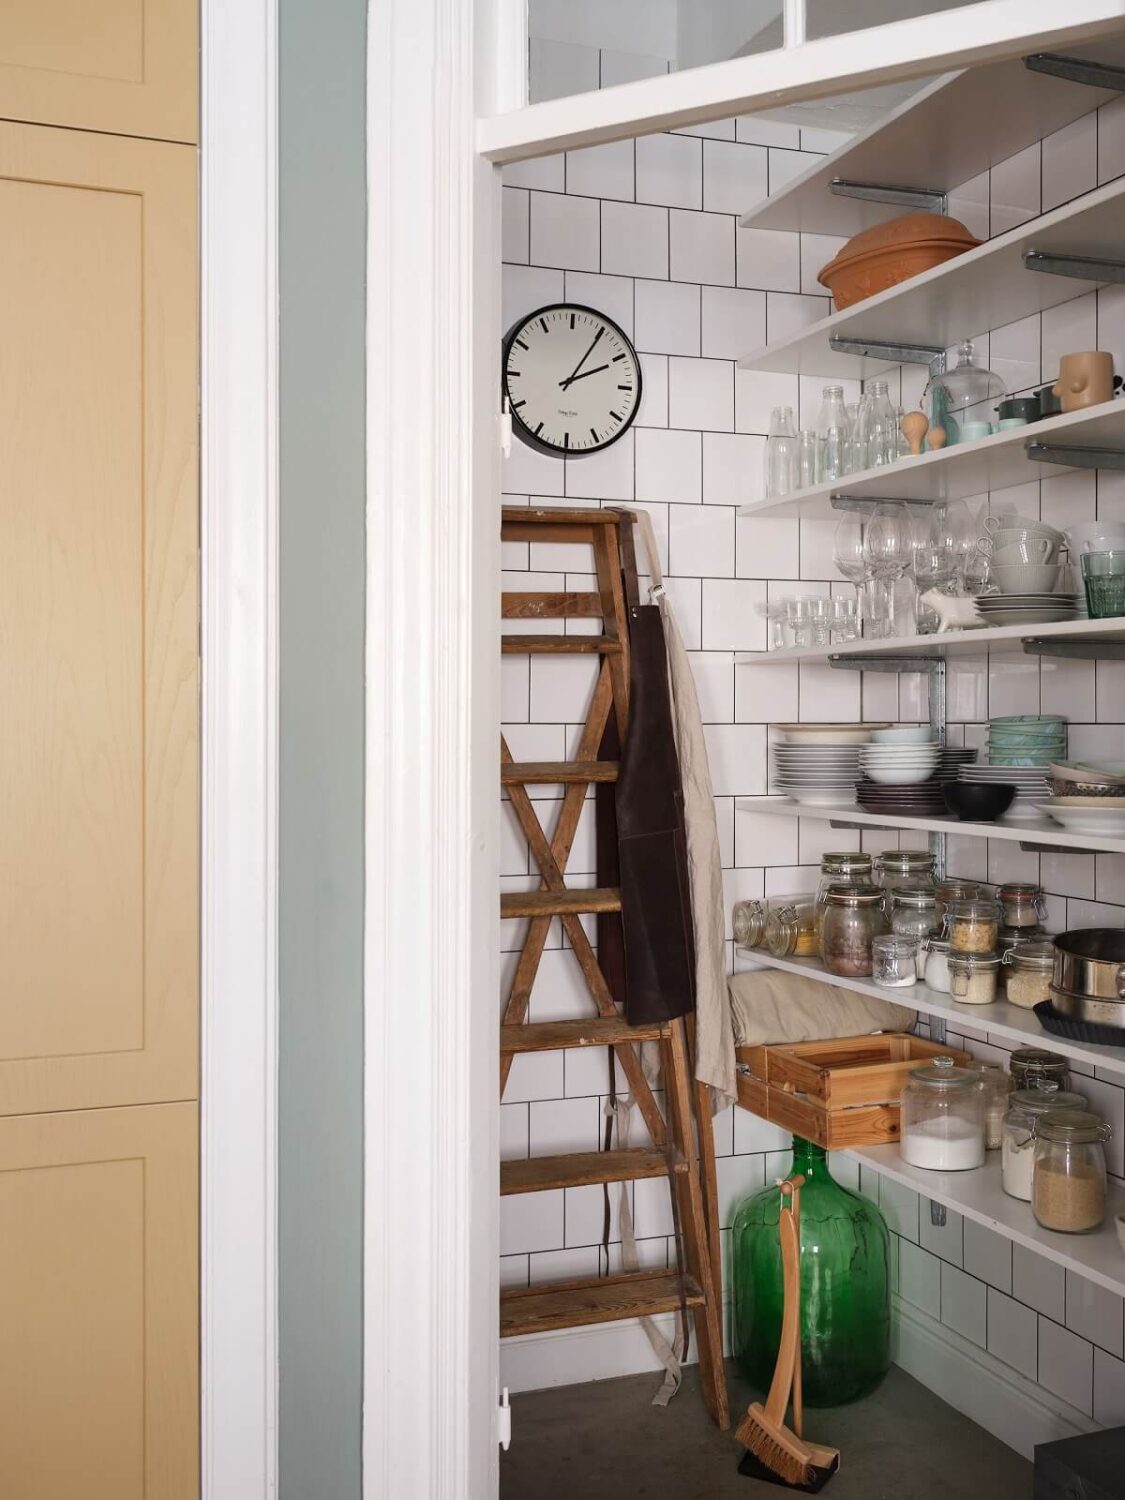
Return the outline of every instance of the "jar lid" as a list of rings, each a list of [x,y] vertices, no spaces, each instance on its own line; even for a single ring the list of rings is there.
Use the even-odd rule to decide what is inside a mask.
[[[1037,884],[1024,882],[1012,882],[1001,885],[997,892],[998,898],[1003,902],[1015,902],[1027,900],[1037,900],[1043,897],[1043,888]]]
[[[923,909],[936,907],[936,894],[932,887],[899,887],[891,895],[892,907],[899,906],[912,909]]]
[[[849,851],[827,852],[822,855],[822,871],[827,872],[830,865],[834,872],[845,873],[854,870],[869,870],[872,865],[872,856],[868,853],[861,853]]]
[[[924,941],[924,945],[927,951],[947,955],[951,952],[951,944],[950,940],[934,936],[929,936]]]
[[[884,897],[883,890],[867,884],[854,885],[829,885],[825,897],[826,904],[845,907],[870,907],[882,904]]]
[[[973,898],[981,895],[984,888],[979,882],[954,878],[938,881],[935,888],[938,898],[944,901]]]
[[[973,898],[946,903],[946,915],[955,919],[964,919],[997,920],[1000,912],[998,904],[989,898]]]
[[[915,937],[899,934],[882,934],[874,937],[872,941],[873,949],[877,949],[883,953],[917,954],[918,946],[918,941]]]
[[[875,857],[875,867],[887,866],[892,867],[896,866],[906,869],[926,869],[933,865],[935,856],[926,851],[908,850],[884,850]]]
[[[1035,1120],[1034,1131],[1037,1137],[1059,1142],[1080,1144],[1107,1140],[1113,1135],[1110,1127],[1099,1115],[1083,1110],[1049,1110]]]
[[[1010,1055],[1009,1063],[1010,1069],[1043,1068],[1041,1069],[1069,1071],[1069,1064],[1067,1058],[1043,1048],[1031,1047],[1023,1047],[1014,1050]]]
[[[978,1088],[982,1087],[979,1075],[971,1069],[956,1066],[953,1057],[939,1056],[926,1066],[912,1071],[910,1077],[925,1085],[941,1088],[956,1087],[963,1088],[967,1087]]]
[[[997,970],[1001,962],[1000,956],[994,953],[986,954],[977,954],[951,951],[949,955],[949,965],[951,970],[971,973],[978,970],[993,971]]]
[[[1087,1097],[1078,1093],[1060,1090],[1055,1083],[1046,1082],[1038,1087],[1014,1090],[1010,1096],[1010,1107],[1035,1115],[1058,1109],[1084,1111],[1088,1102]]]
[[[1004,961],[1016,968],[1039,973],[1053,973],[1055,954],[1055,944],[1049,940],[1036,939],[1014,945],[1005,952]]]

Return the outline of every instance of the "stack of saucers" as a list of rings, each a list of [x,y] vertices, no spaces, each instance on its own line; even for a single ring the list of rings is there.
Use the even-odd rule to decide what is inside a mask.
[[[1060,715],[1015,715],[990,719],[988,727],[988,759],[991,764],[1012,767],[1036,768],[1063,758],[1066,752],[1066,718]]]
[[[947,746],[942,748],[935,778],[940,782],[956,781],[963,766],[975,764],[979,753],[975,748],[953,747]]]
[[[942,790],[944,783],[935,776],[925,781],[911,785],[882,784],[865,778],[856,783],[856,802],[865,810],[892,816],[919,817],[945,817],[947,812]]]
[[[771,784],[773,788],[799,802],[817,806],[845,806],[851,804],[854,784],[858,774],[861,745],[818,743],[814,744],[779,744],[774,747],[775,773]]]
[[[1080,612],[1076,599],[1070,593],[1046,593],[995,594],[979,596],[975,601],[986,626],[1033,625],[1039,623],[1052,623],[1079,618]]]
[[[1037,766],[1016,766],[980,764],[962,766],[958,777],[959,781],[1010,785],[1016,788],[1016,797],[1002,817],[1009,820],[1035,820],[1041,816],[1038,807],[1050,790],[1048,779],[1049,766],[1045,764]]]

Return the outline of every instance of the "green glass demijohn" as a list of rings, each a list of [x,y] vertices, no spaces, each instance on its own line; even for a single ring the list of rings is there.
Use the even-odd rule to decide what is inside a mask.
[[[791,1173],[806,1177],[798,1199],[801,1264],[801,1341],[804,1400],[809,1406],[835,1406],[858,1400],[878,1387],[890,1365],[890,1304],[889,1233],[879,1208],[837,1183],[829,1173],[825,1149],[794,1136]],[[731,1230],[734,1353],[746,1378],[759,1390],[768,1389],[779,1347],[783,1300],[783,1282],[778,1227],[781,1194],[775,1184],[753,1193],[738,1207]]]

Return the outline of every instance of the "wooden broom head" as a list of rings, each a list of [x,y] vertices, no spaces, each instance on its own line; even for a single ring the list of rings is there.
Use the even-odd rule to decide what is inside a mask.
[[[808,1447],[783,1423],[774,1423],[769,1419],[763,1406],[756,1403],[750,1406],[736,1433],[738,1441],[752,1452],[768,1468],[789,1484],[796,1485],[809,1484],[812,1480],[814,1467]]]

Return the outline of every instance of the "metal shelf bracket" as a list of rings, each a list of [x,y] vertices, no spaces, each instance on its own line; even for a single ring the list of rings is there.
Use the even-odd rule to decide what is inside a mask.
[[[947,214],[948,204],[947,194],[941,191],[871,183],[835,178],[829,183],[829,191],[834,195],[934,212],[943,215]]]
[[[931,506],[936,502],[930,497],[871,497],[853,494],[843,491],[831,492],[830,499],[831,506],[834,510],[864,514],[869,514],[879,505],[891,503],[908,505]]]
[[[1021,644],[1025,654],[1064,659],[1085,660],[1125,660],[1125,632],[1120,639],[1083,640],[1079,639],[1024,638]]]
[[[1098,282],[1125,283],[1125,260],[1045,252],[1029,249],[1023,252],[1022,260],[1026,269],[1043,273]]]
[[[835,352],[859,355],[884,361],[889,364],[906,363],[925,364],[935,373],[943,372],[937,365],[944,365],[946,350],[942,348],[912,343],[854,338],[839,334],[831,334],[829,340],[830,348]]]
[[[1125,68],[1054,54],[1034,54],[1024,58],[1025,65],[1029,70],[1092,86],[1114,90],[1125,90]]]
[[[1125,470],[1125,449],[1112,449],[1066,444],[1049,444],[1031,441],[1025,444],[1025,454],[1029,460],[1081,468]]]
[[[945,661],[936,657],[901,655],[851,655],[845,656],[830,654],[826,660],[831,668],[901,674],[910,673],[943,674]]]

